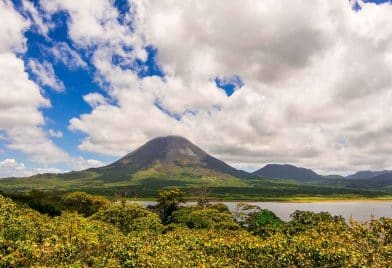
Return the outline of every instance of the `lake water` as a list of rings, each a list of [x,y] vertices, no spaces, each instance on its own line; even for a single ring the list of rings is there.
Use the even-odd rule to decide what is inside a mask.
[[[256,205],[263,209],[267,209],[272,211],[283,220],[287,221],[290,220],[290,215],[296,210],[319,212],[328,212],[333,215],[341,215],[347,220],[351,217],[356,220],[362,222],[368,221],[372,215],[377,218],[384,217],[392,218],[392,201],[364,201],[342,202],[336,201],[338,202],[321,202],[299,203],[269,202],[247,202],[247,204]],[[220,202],[225,204],[232,212],[236,211],[238,202]],[[134,201],[145,206],[155,204],[155,202],[147,201]],[[186,204],[191,205],[196,204],[193,202],[189,202]]]

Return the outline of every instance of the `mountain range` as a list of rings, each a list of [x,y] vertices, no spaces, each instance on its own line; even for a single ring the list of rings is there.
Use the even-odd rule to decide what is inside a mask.
[[[26,178],[8,178],[0,180],[0,189],[18,190],[37,189],[35,188],[68,190],[73,189],[87,189],[97,191],[113,191],[117,189],[147,192],[151,190],[167,186],[193,187],[203,185],[225,189],[221,191],[237,193],[242,189],[257,194],[264,191],[268,192],[268,188],[295,189],[296,194],[302,191],[325,192],[337,187],[341,188],[366,189],[384,189],[391,190],[392,182],[392,173],[388,171],[373,172],[369,171],[359,172],[344,178],[340,176],[322,176],[309,169],[286,164],[269,164],[252,173],[239,170],[212,156],[185,138],[178,136],[168,136],[153,139],[113,163],[106,166],[79,171],[75,171],[61,174],[41,174]]]

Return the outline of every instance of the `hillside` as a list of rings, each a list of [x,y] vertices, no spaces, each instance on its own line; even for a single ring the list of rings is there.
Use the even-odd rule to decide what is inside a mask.
[[[284,164],[286,165],[272,164],[268,164],[262,168],[252,173],[252,175],[259,177],[272,178],[289,179],[304,182],[323,180],[324,178],[313,171],[309,169],[298,167],[292,165]]]
[[[365,171],[359,171],[351,175],[345,177],[348,179],[368,179],[376,177],[384,174],[391,173],[392,173],[392,171],[385,170],[383,171],[372,171],[369,170]]]
[[[383,174],[369,178],[368,178],[353,180],[346,182],[346,186],[348,187],[357,188],[368,189],[368,188],[372,189],[377,188],[386,188],[388,187],[392,189],[392,173],[383,173]]]

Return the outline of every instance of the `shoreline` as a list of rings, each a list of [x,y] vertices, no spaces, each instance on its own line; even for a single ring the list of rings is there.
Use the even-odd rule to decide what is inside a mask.
[[[392,197],[384,198],[316,198],[318,197],[313,198],[309,197],[310,198],[290,198],[284,199],[274,198],[252,199],[234,199],[214,198],[210,198],[210,202],[222,202],[245,203],[252,203],[256,202],[269,203],[273,202],[274,203],[336,203],[365,202],[373,203],[384,202],[392,202]],[[156,202],[158,198],[126,198],[127,201],[148,202],[148,201],[152,202]],[[186,199],[185,202],[196,202],[198,199]]]

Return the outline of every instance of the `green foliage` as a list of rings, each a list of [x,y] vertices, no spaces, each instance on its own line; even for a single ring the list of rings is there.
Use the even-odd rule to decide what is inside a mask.
[[[32,210],[19,207],[11,201],[0,196],[0,267],[89,267],[118,267],[120,263],[116,253],[124,246],[122,242],[125,238],[118,229],[104,223],[96,221],[91,221],[79,215],[65,213],[60,217],[49,218]]]
[[[327,212],[322,212],[318,213],[307,211],[302,211],[296,210],[291,216],[291,221],[287,224],[286,229],[291,234],[303,231],[315,226],[319,225],[321,223],[325,223],[325,222],[333,224],[338,228],[343,228],[347,227],[346,223],[344,218],[340,216],[333,216]]]
[[[46,174],[25,178],[9,178],[0,180],[0,189],[13,193],[17,191],[25,192],[34,189],[57,191],[72,191],[76,189],[93,194],[112,196],[118,195],[130,197],[156,197],[158,191],[165,187],[179,187],[186,192],[204,185],[212,191],[207,194],[215,199],[236,200],[291,200],[299,198],[327,198],[331,199],[380,198],[391,200],[392,196],[392,187],[374,188],[354,188],[346,187],[344,180],[326,180],[322,183],[316,184],[308,184],[278,179],[244,179],[232,177],[226,177],[221,174],[208,174],[194,175],[203,171],[190,168],[178,168],[173,170],[151,169],[136,173],[131,176],[127,172],[119,170],[118,178],[123,178],[118,180],[110,176],[93,171],[73,172],[62,174]]]
[[[167,224],[170,223],[172,214],[175,211],[179,209],[179,205],[184,202],[184,194],[180,189],[175,187],[175,188],[164,189],[159,191],[159,195],[158,200],[157,207],[156,207],[163,223]]]
[[[172,218],[174,223],[182,224],[192,229],[228,229],[233,230],[239,228],[239,225],[234,221],[233,217],[230,212],[222,212],[216,209],[211,208],[191,207],[183,207],[173,213]]]
[[[50,216],[57,216],[61,215],[62,209],[62,205],[61,194],[56,192],[46,192],[38,190],[33,190],[27,193],[9,193],[7,196],[19,204],[27,206],[43,214],[46,214]]]
[[[221,225],[229,220],[230,214],[217,209],[197,207],[181,208],[173,213],[174,219],[183,218],[187,219],[182,227],[159,233],[161,226],[158,215],[136,204],[116,203],[101,209],[90,218],[74,213],[63,212],[61,216],[51,217],[39,213],[29,208],[23,207],[0,195],[0,267],[278,267],[392,267],[392,218],[373,219],[366,223],[358,223],[352,220],[347,224],[337,217],[333,217],[326,213],[318,213],[296,212],[285,228],[277,229],[267,236],[259,236],[243,229],[232,230]],[[260,210],[254,217],[254,222],[260,226],[272,225],[276,219],[268,212]],[[187,227],[188,218],[198,226],[205,227],[204,221],[210,225],[204,229],[191,229]]]
[[[97,212],[101,208],[106,206],[110,203],[106,198],[99,196],[95,196],[82,192],[73,192],[64,196],[63,200],[63,204],[68,210],[75,211],[84,216],[90,216]]]
[[[260,209],[260,207],[252,205],[249,205],[245,203],[241,203],[237,205],[237,211],[236,216],[241,226],[255,234],[259,235],[263,237],[267,237],[281,230],[285,227],[285,223],[277,216],[271,211],[266,209]]]
[[[292,236],[281,232],[276,233],[265,239],[242,230],[200,230],[178,229],[156,237],[132,237],[129,243],[134,246],[128,256],[128,263],[132,261],[134,267],[301,267],[305,268],[310,267],[391,267],[392,263],[391,255],[392,251],[391,244],[386,244],[385,235],[389,230],[384,230],[380,233],[362,225],[353,227],[344,231],[336,232],[334,224],[328,222],[320,224],[301,233]],[[365,230],[378,239],[375,245],[369,241],[367,236],[361,234],[358,239],[355,234]]]
[[[216,210],[220,212],[231,214],[231,213],[229,209],[225,204],[221,203],[211,203],[207,205],[206,208],[212,209]]]
[[[106,208],[102,209],[92,216],[92,219],[101,221],[109,223],[119,228],[123,233],[146,231],[152,231],[157,232],[161,231],[163,227],[160,220],[158,215],[152,212],[138,204],[129,204],[123,202],[119,203],[113,204]]]
[[[285,226],[284,222],[271,211],[266,209],[262,209],[261,211],[255,213],[251,213],[249,220],[248,230],[250,230],[254,233],[261,236],[265,237],[275,233],[280,230]]]

